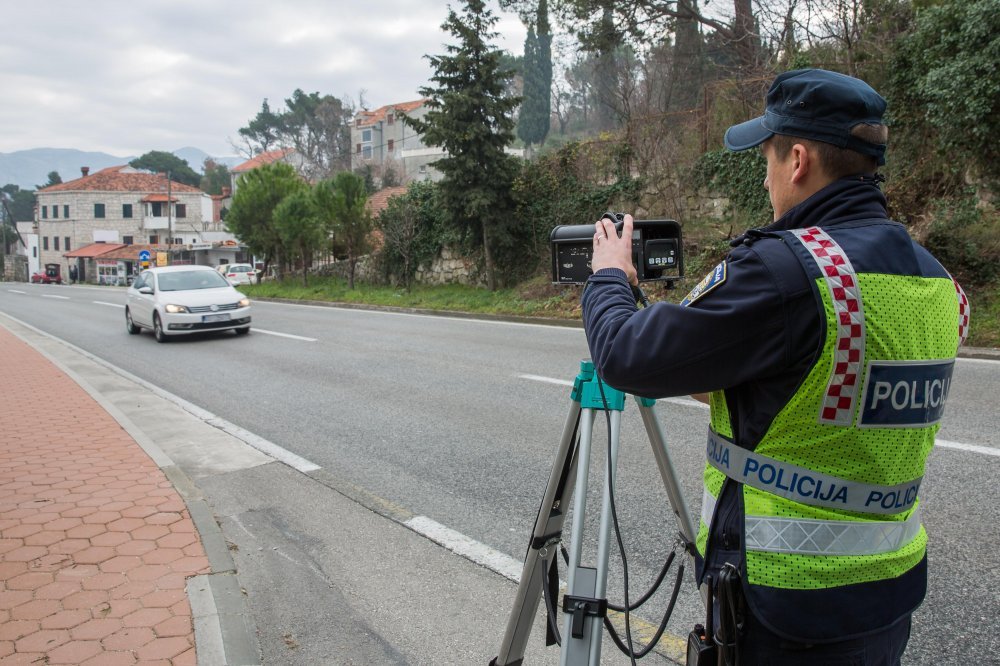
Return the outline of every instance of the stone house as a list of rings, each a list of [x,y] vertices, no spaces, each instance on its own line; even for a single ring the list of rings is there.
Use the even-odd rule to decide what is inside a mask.
[[[60,265],[64,278],[68,277],[70,265],[76,266],[80,281],[94,281],[96,276],[87,274],[88,265],[81,256],[66,256],[67,253],[77,254],[87,246],[100,243],[127,245],[141,244],[166,245],[175,255],[174,260],[198,263],[194,256],[181,254],[193,248],[203,248],[235,239],[213,222],[213,200],[198,188],[167,179],[165,175],[136,169],[129,166],[116,166],[90,174],[88,167],[81,167],[81,178],[37,190],[36,195],[35,229],[37,228],[39,264],[55,263]]]
[[[429,164],[445,155],[442,149],[425,145],[420,134],[402,122],[402,116],[420,118],[427,114],[426,99],[387,105],[371,111],[363,110],[356,113],[351,130],[351,142],[353,146],[351,168],[353,172],[366,165],[374,165],[378,179],[389,169],[394,170],[402,183],[417,180],[438,180],[441,174]]]

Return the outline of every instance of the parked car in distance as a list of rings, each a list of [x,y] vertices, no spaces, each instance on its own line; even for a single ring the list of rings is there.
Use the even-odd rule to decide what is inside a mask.
[[[207,266],[182,265],[152,268],[142,271],[127,290],[126,329],[130,334],[139,334],[143,328],[152,330],[157,342],[166,342],[171,336],[210,331],[234,330],[238,335],[249,334],[251,319],[249,299],[241,293],[220,273]]]
[[[53,284],[62,284],[61,271],[61,266],[58,264],[51,263],[46,264],[43,271],[32,274],[30,278],[30,283]]]
[[[254,267],[249,264],[238,263],[220,265],[217,269],[222,274],[231,282],[235,284],[256,284],[258,281],[258,275]]]

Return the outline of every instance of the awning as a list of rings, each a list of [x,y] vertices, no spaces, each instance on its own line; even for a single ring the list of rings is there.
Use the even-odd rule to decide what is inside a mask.
[[[141,244],[134,244],[132,245],[119,245],[113,250],[105,254],[101,255],[101,259],[113,259],[129,261],[138,261],[140,252],[144,250],[149,251],[152,259],[154,260],[157,252],[168,252],[168,246]]]
[[[67,252],[63,256],[67,258],[93,258],[99,256],[126,246],[121,244],[111,243],[95,243]]]
[[[167,194],[149,194],[140,201],[144,203],[151,202],[168,202]],[[171,196],[170,201],[176,202],[178,198]]]

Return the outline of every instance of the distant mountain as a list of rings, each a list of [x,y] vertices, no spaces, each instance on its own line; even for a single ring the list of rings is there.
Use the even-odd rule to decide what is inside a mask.
[[[72,149],[48,148],[39,148],[0,154],[0,185],[12,183],[24,189],[33,189],[47,182],[49,172],[57,171],[64,182],[81,177],[80,167],[90,167],[90,174],[107,167],[127,164],[137,156],[120,157],[100,152],[88,152]],[[202,150],[192,147],[185,147],[172,152],[179,157],[185,159],[195,172],[201,173],[204,159],[210,156]],[[227,156],[212,158],[230,167],[245,161],[242,157]]]

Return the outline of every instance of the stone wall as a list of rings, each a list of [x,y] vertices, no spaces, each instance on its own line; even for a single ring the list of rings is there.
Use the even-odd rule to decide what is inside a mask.
[[[461,255],[451,248],[443,248],[437,258],[429,265],[419,267],[415,273],[414,282],[422,284],[440,285],[449,284],[478,285],[482,282],[478,278],[478,271],[474,261]]]
[[[4,269],[3,274],[0,278],[4,281],[14,281],[27,282],[29,277],[28,274],[28,262],[27,257],[20,255],[4,255]]]

